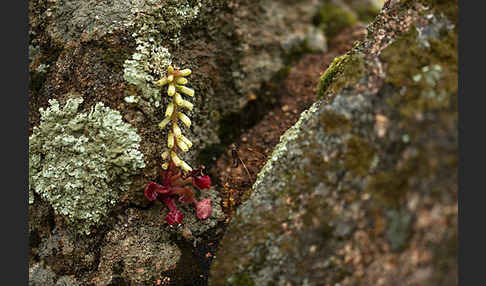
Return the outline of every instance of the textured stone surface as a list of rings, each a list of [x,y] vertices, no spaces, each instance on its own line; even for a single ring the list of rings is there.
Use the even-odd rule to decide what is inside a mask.
[[[174,272],[184,273],[184,267],[194,268],[197,263],[182,258],[198,248],[204,237],[223,219],[218,191],[214,190],[206,192],[213,202],[213,215],[205,221],[196,219],[193,208],[186,206],[180,207],[185,215],[184,225],[176,229],[168,229],[163,221],[166,211],[160,204],[151,204],[142,196],[145,182],[156,179],[161,163],[160,154],[166,143],[165,133],[161,132],[157,125],[163,118],[163,110],[168,101],[153,84],[163,75],[169,63],[176,67],[192,69],[188,85],[196,91],[193,111],[187,114],[193,122],[190,130],[183,130],[195,147],[182,158],[194,166],[199,165],[198,156],[203,149],[209,159],[225,135],[221,124],[227,116],[244,108],[250,95],[258,92],[262,84],[285,66],[285,58],[309,38],[313,50],[325,49],[325,36],[311,24],[318,2],[309,0],[301,1],[297,5],[291,1],[152,0],[110,1],[35,0],[29,2],[30,28],[29,32],[30,78],[29,101],[29,135],[36,133],[35,129],[41,125],[41,108],[47,109],[54,98],[62,107],[74,93],[84,101],[77,107],[76,114],[87,114],[99,104],[120,113],[124,124],[134,129],[141,138],[139,150],[143,156],[146,167],[130,177],[130,187],[118,193],[117,188],[124,180],[107,180],[99,190],[100,198],[109,197],[107,205],[97,204],[98,209],[83,201],[75,209],[83,209],[83,214],[103,210],[95,216],[96,224],[77,222],[90,235],[81,235],[71,231],[70,221],[65,219],[73,213],[65,210],[66,199],[78,194],[59,195],[53,200],[48,199],[55,192],[39,190],[43,197],[31,192],[31,202],[29,206],[30,256],[31,267],[40,263],[55,274],[52,281],[77,281],[82,285],[121,285],[125,283],[151,284],[164,273],[174,279]],[[34,144],[31,176],[37,176],[31,187],[48,190],[46,178],[38,175],[41,169],[54,167],[45,163],[46,150],[42,149],[49,142],[45,140],[42,144]],[[109,173],[105,164],[96,164],[95,170],[84,175],[103,178],[103,174]],[[182,250],[175,244],[176,239],[192,244],[193,248]],[[63,157],[69,156],[65,150],[57,150],[60,165]],[[78,186],[82,193],[99,185]],[[119,241],[111,241],[107,235],[119,237]],[[72,161],[85,162],[73,156]],[[273,99],[259,98],[263,102]],[[62,202],[53,206],[52,201]],[[58,180],[58,185],[66,181]]]
[[[312,0],[298,1],[247,0],[243,1],[157,0],[110,1],[37,0],[29,2],[30,29],[29,33],[30,77],[29,100],[29,136],[41,123],[41,108],[48,108],[50,99],[55,99],[63,106],[73,93],[84,100],[77,108],[77,114],[87,114],[100,103],[122,115],[123,122],[136,130],[141,139],[139,148],[147,167],[130,177],[130,186],[117,203],[103,209],[104,219],[92,227],[89,236],[71,231],[71,223],[44,198],[37,196],[29,208],[29,231],[31,283],[69,285],[152,285],[155,279],[166,278],[171,281],[204,281],[207,265],[193,259],[192,253],[201,252],[197,259],[206,254],[205,245],[223,218],[219,204],[220,200],[218,190],[211,190],[206,194],[213,200],[213,214],[208,220],[200,221],[195,218],[194,209],[188,206],[180,207],[185,216],[184,225],[179,228],[169,229],[163,220],[167,210],[159,204],[151,204],[144,198],[142,190],[145,182],[155,179],[161,162],[160,154],[165,145],[166,138],[156,125],[163,119],[163,108],[168,102],[153,85],[169,63],[179,68],[190,68],[193,72],[189,78],[189,86],[197,91],[193,101],[195,108],[189,115],[193,123],[190,130],[183,130],[196,147],[183,158],[193,165],[198,165],[198,156],[212,157],[221,141],[225,140],[228,119],[233,113],[242,111],[249,100],[258,94],[257,101],[263,103],[274,100],[258,93],[263,83],[287,68],[288,58],[301,48],[321,51],[326,49],[326,37],[311,23],[321,2]],[[121,181],[116,179],[112,184],[114,190]],[[347,227],[343,226],[340,233],[348,233]],[[89,174],[95,177],[107,170]],[[400,229],[400,222],[394,229]]]
[[[322,99],[301,115],[300,120],[282,136],[253,187],[254,191],[232,220],[220,245],[210,276],[210,285],[344,285],[457,285],[457,58],[457,4],[449,1],[388,1],[374,23],[369,26],[367,38],[334,63],[321,79],[320,92]]]

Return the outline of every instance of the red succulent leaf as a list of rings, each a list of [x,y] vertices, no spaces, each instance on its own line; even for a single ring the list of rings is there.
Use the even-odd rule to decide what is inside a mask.
[[[170,211],[176,211],[176,207],[175,202],[173,197],[168,196],[164,196],[162,199],[163,203],[168,207]]]
[[[204,219],[208,218],[211,214],[211,200],[210,198],[206,198],[198,202],[195,202],[197,217],[200,219]]]
[[[144,193],[147,199],[151,201],[155,200],[156,199],[158,194],[168,194],[170,191],[170,187],[158,184],[154,182],[150,181],[151,182],[148,182],[145,188]]]
[[[211,180],[209,176],[205,175],[206,176],[194,176],[192,179],[192,181],[193,185],[200,189],[209,189],[211,185]]]
[[[195,201],[194,192],[190,187],[173,187],[172,190],[173,194],[175,194],[179,195],[179,201],[183,203],[190,203]]]
[[[172,210],[167,214],[165,219],[168,224],[171,225],[177,224],[181,224],[181,223],[183,219],[183,214],[178,210]]]
[[[157,193],[157,189],[159,185],[156,183],[151,181],[149,182],[148,182],[145,188],[144,193],[145,197],[149,200],[152,201],[156,199],[158,194]]]

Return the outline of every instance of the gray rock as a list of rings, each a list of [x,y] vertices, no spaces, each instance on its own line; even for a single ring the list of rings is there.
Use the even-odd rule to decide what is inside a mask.
[[[405,1],[388,1],[379,16],[368,28],[369,36],[345,55],[335,60],[322,77],[319,92],[323,97],[301,115],[299,121],[284,134],[258,176],[250,198],[237,210],[220,245],[210,276],[210,285],[457,285],[457,89],[457,4],[428,1],[412,4]],[[422,4],[431,6],[425,10]]]

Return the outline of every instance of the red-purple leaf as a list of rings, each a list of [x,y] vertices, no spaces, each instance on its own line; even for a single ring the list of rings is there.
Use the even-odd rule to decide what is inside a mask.
[[[200,189],[209,189],[211,185],[211,180],[209,176],[205,175],[206,176],[196,176],[192,178],[193,185]]]
[[[210,198],[206,198],[198,202],[195,202],[196,207],[197,217],[200,219],[204,219],[208,218],[211,214],[211,200]]]
[[[158,185],[157,183],[151,181],[149,182],[148,182],[145,188],[144,193],[145,196],[148,200],[153,201],[157,198],[157,194],[158,195],[156,190]]]
[[[165,219],[168,224],[170,225],[177,224],[181,224],[181,223],[183,219],[183,215],[180,211],[176,210],[172,210],[174,211],[171,211],[167,214]]]

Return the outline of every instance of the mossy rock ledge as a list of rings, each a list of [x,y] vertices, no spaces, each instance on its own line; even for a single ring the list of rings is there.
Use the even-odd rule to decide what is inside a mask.
[[[457,1],[387,1],[379,15],[369,27],[367,38],[330,66],[333,70],[323,73],[320,89],[321,99],[301,115],[300,120],[284,134],[259,175],[249,199],[237,210],[220,245],[210,272],[210,285],[457,285],[457,191],[458,134],[457,123],[458,71],[457,58]]]

